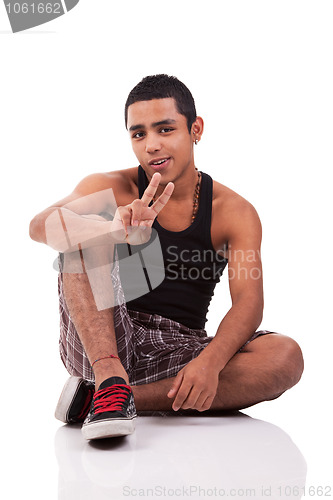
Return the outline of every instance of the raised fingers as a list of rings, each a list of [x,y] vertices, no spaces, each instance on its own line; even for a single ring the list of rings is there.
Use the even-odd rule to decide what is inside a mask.
[[[165,188],[163,192],[151,207],[156,213],[157,214],[162,210],[168,201],[174,189],[174,184],[170,181]]]
[[[145,206],[148,206],[151,201],[152,201],[153,197],[155,194],[160,182],[161,177],[161,173],[155,172],[152,177],[150,182],[143,194],[141,198],[141,200]]]
[[[131,219],[131,225],[134,226],[138,226],[140,221],[141,221],[142,203],[142,201],[138,199],[137,199],[133,201],[131,205],[132,212]]]

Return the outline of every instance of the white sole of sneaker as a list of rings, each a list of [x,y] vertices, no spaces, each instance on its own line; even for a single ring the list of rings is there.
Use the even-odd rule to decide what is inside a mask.
[[[71,376],[65,384],[59,399],[57,406],[55,410],[55,418],[65,423],[68,423],[67,416],[68,418],[68,410],[82,382],[82,378],[78,377]]]
[[[135,429],[135,416],[131,420],[125,419],[110,420],[95,422],[88,424],[82,426],[82,433],[85,439],[89,440],[109,438],[128,435],[133,433]]]

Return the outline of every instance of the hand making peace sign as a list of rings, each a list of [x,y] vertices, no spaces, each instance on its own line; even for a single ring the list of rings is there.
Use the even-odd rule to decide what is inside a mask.
[[[155,219],[167,203],[174,189],[174,184],[169,182],[157,200],[150,206],[148,206],[153,199],[159,185],[161,177],[161,174],[155,172],[149,184],[140,199],[136,199],[131,203],[122,207],[118,207],[114,217],[112,230],[121,232],[125,231],[127,242],[131,244],[139,244],[143,243],[143,231],[134,231],[133,229],[151,227]],[[145,234],[144,239],[147,241],[148,234]]]

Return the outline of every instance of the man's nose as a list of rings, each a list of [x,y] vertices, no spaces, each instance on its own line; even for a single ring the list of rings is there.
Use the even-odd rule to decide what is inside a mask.
[[[146,152],[151,153],[153,153],[161,149],[161,144],[159,136],[156,134],[148,134],[146,138]]]

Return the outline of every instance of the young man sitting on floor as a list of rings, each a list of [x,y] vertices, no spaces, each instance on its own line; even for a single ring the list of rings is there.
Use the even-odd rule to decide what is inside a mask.
[[[133,149],[139,163],[138,167],[90,175],[81,181],[70,195],[38,214],[30,223],[30,236],[37,241],[46,243],[61,252],[61,264],[72,255],[78,255],[81,267],[61,270],[59,277],[61,321],[60,354],[71,376],[61,395],[56,412],[58,418],[68,423],[82,421],[84,437],[92,439],[132,433],[137,410],[169,410],[190,409],[199,411],[242,409],[263,401],[275,399],[298,382],[303,370],[303,359],[299,345],[288,336],[266,330],[257,332],[263,313],[263,289],[260,253],[261,237],[261,224],[255,208],[242,197],[195,167],[194,146],[200,141],[203,131],[203,119],[197,115],[193,98],[187,87],[176,78],[164,74],[145,77],[129,94],[125,108],[125,121]],[[122,287],[121,259],[111,260],[115,244],[119,250],[131,243],[130,236],[136,230],[148,234],[144,227],[151,228],[157,232],[163,254],[165,277],[159,286],[150,288],[149,292],[128,301]],[[84,256],[84,249],[89,249],[91,256],[108,254],[113,286],[105,285],[109,295],[114,294],[112,307],[97,307],[95,292]],[[232,307],[222,319],[215,336],[209,337],[204,329],[208,307],[216,284],[227,264]],[[107,194],[113,192],[117,206],[112,221],[102,215],[110,212],[111,197]],[[103,289],[104,277],[100,278],[98,286]],[[104,238],[103,245],[98,245],[98,238]],[[140,244],[129,245],[135,250]],[[76,252],[69,245],[76,244]]]

